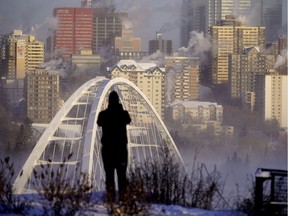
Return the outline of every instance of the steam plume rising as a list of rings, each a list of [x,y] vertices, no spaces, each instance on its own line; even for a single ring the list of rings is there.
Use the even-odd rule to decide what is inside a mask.
[[[205,38],[203,32],[199,32],[193,31],[191,32],[190,33],[190,41],[189,39],[188,47],[181,47],[179,50],[180,53],[184,53],[190,56],[192,56],[199,57],[201,61],[205,60],[206,58],[205,52],[209,51],[211,47],[211,42],[209,38]]]
[[[162,67],[165,65],[165,58],[163,54],[160,50],[157,50],[156,52],[148,56],[143,57],[141,61],[139,62],[145,63],[149,62],[153,62],[157,64],[157,66]]]
[[[120,17],[122,26],[124,29],[132,29],[132,23],[129,19],[122,17]]]
[[[31,29],[30,34],[35,35],[37,39],[41,41],[45,41],[49,35],[50,34],[55,30],[57,29],[58,25],[58,19],[54,17],[47,17],[41,24],[37,24],[31,27]]]
[[[277,68],[285,64],[287,64],[287,59],[288,53],[287,49],[285,49],[280,52],[282,53],[278,55],[276,61],[274,65],[274,68]]]
[[[176,79],[177,73],[174,69],[174,68],[169,70],[165,77],[166,83],[166,85],[167,91],[165,92],[166,94],[167,103],[170,104],[173,100],[172,96],[175,89]]]

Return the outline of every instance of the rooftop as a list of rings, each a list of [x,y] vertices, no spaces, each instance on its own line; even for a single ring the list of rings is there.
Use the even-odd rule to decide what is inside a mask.
[[[165,70],[164,68],[160,68],[158,67],[156,63],[152,62],[148,63],[141,63],[137,62],[134,60],[121,60],[115,65],[118,67],[124,70],[126,70],[123,68],[127,67],[126,71],[127,70],[131,70],[132,68],[135,71],[140,71],[155,70],[155,68],[159,68],[159,69],[164,72]],[[134,69],[133,68],[134,66]]]
[[[210,102],[194,101],[183,101],[177,100],[172,103],[169,105],[174,106],[181,105],[188,108],[194,108],[192,107],[196,108],[200,106],[204,107],[208,107],[212,105],[220,108],[222,107],[222,105],[218,105],[218,104],[214,102]]]

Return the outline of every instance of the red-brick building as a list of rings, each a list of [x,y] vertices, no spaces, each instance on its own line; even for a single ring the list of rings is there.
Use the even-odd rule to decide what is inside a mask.
[[[54,52],[60,54],[65,58],[69,57],[73,54],[80,54],[80,50],[92,50],[92,45],[93,23],[93,10],[90,8],[54,8],[54,17],[58,18],[58,27],[54,35]]]

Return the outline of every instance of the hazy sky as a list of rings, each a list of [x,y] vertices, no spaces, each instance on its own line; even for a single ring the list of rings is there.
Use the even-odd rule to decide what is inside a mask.
[[[154,39],[157,31],[161,30],[164,34],[164,39],[173,39],[174,46],[178,47],[179,29],[179,17],[181,1],[179,0],[115,0],[116,8],[120,11],[128,12],[132,22],[133,30],[135,36],[141,36],[142,40],[142,49],[147,51],[148,40]],[[24,30],[24,33],[31,33],[32,27],[40,29],[41,33],[37,32],[39,40],[45,40],[46,31],[53,15],[53,8],[58,7],[77,7],[81,5],[81,0],[0,0],[0,34],[10,33],[13,29],[18,28]]]

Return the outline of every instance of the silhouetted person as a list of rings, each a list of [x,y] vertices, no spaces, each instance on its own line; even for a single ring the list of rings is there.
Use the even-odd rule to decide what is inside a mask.
[[[114,91],[112,91],[109,96],[109,101],[108,108],[100,112],[98,118],[97,122],[98,126],[102,127],[102,136],[101,140],[102,146],[102,156],[106,179],[106,188],[108,200],[110,202],[115,202],[115,191],[114,172],[116,168],[118,178],[119,198],[122,199],[126,189],[127,185],[126,173],[128,160],[127,140],[127,136],[126,125],[130,123],[131,119],[128,112],[125,109],[124,111],[122,106],[119,102],[118,94]]]

